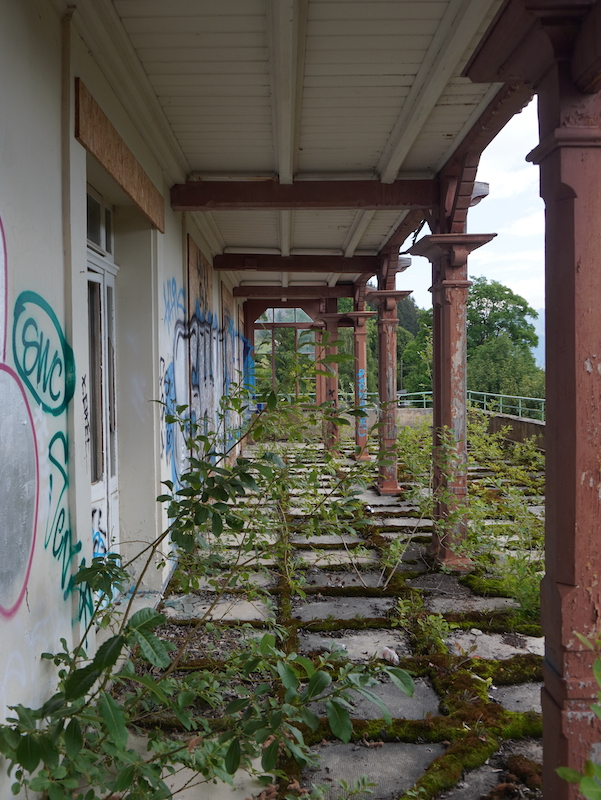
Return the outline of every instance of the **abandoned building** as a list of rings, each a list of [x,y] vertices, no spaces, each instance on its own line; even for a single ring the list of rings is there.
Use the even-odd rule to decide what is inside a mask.
[[[336,333],[339,324],[354,328],[358,405],[364,385],[366,300],[377,308],[382,448],[394,441],[396,302],[404,295],[396,286],[402,244],[426,221],[411,251],[431,260],[434,315],[435,427],[450,426],[460,444],[465,437],[465,310],[470,252],[487,244],[495,232],[465,233],[480,154],[505,124],[537,94],[541,143],[527,157],[539,166],[546,217],[547,466],[546,575],[543,584],[545,798],[552,800],[577,796],[553,771],[561,763],[579,769],[600,737],[589,705],[597,690],[591,671],[593,656],[573,634],[599,634],[601,553],[601,243],[601,0],[75,0],[3,0],[0,11],[2,119],[0,123],[0,627],[0,697],[3,705],[43,703],[52,691],[53,672],[38,654],[78,638],[91,601],[71,577],[82,561],[159,535],[167,521],[156,500],[163,480],[177,477],[187,455],[177,428],[165,421],[165,409],[184,404],[212,425],[220,397],[239,374],[250,374],[256,320],[269,309],[296,309],[297,326]],[[398,480],[392,463],[377,477],[380,492],[394,495]],[[317,382],[318,401],[336,400],[334,378]],[[438,542],[439,561],[456,567],[451,539]],[[148,590],[161,590],[169,566],[148,578]],[[353,298],[353,312],[338,315],[337,298]],[[355,441],[364,448],[367,432],[358,424]],[[466,491],[460,480],[450,488],[459,496]]]

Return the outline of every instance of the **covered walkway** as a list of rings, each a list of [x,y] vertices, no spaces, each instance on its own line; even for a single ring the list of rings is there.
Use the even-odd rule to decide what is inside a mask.
[[[527,157],[540,166],[541,192],[546,205],[547,421],[546,576],[543,583],[544,673],[544,783],[546,800],[575,800],[577,791],[556,776],[557,765],[581,769],[601,738],[599,722],[589,708],[596,695],[592,654],[575,635],[598,636],[601,610],[601,348],[599,343],[601,168],[601,0],[77,0],[21,0],[3,5],[0,33],[2,128],[0,199],[0,459],[6,480],[0,481],[0,543],[7,559],[0,575],[0,621],[8,649],[0,654],[0,700],[41,706],[52,693],[53,678],[38,654],[84,638],[95,601],[88,585],[73,583],[78,568],[96,558],[129,557],[161,536],[170,520],[154,501],[165,480],[178,487],[190,453],[171,414],[186,405],[196,423],[212,430],[219,421],[220,398],[232,392],[238,372],[252,382],[256,321],[269,309],[293,311],[299,326],[314,328],[321,348],[335,365],[334,340],[340,325],[354,328],[356,406],[365,404],[365,319],[375,313],[379,347],[379,453],[391,453],[396,440],[396,303],[410,291],[396,282],[411,255],[424,255],[432,264],[434,359],[434,463],[439,502],[433,513],[432,554],[443,569],[463,573],[472,567],[460,548],[467,524],[459,511],[467,495],[466,410],[466,312],[470,252],[489,243],[495,232],[467,232],[469,205],[484,192],[475,183],[480,154],[509,119],[537,94],[541,143]],[[395,458],[380,463],[376,482],[378,503],[398,503],[399,477]],[[315,383],[317,399],[337,408],[336,369]],[[148,590],[159,594],[171,576],[168,558],[145,574]],[[359,468],[368,451],[365,428],[358,419],[355,435]],[[326,451],[337,453],[340,433],[334,421],[325,432]],[[352,299],[352,311],[339,314],[338,299]],[[443,469],[450,448],[453,470]]]

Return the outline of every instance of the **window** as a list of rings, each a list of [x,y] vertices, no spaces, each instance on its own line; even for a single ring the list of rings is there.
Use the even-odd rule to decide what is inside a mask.
[[[87,192],[87,234],[88,246],[103,255],[113,256],[113,209],[100,194],[88,185]]]

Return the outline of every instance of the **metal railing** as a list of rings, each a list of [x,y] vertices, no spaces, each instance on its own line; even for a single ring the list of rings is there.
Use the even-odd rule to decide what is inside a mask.
[[[468,402],[474,407],[482,410],[542,421],[545,422],[545,399],[498,394],[468,390],[467,395]],[[398,395],[399,406],[426,408],[432,408],[432,392],[414,392],[412,393],[403,393]]]

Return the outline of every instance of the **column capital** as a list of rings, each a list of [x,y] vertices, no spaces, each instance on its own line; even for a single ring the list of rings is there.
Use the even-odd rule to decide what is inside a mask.
[[[352,320],[354,324],[354,329],[356,333],[359,329],[364,334],[366,331],[366,322],[368,318],[375,316],[377,312],[365,311],[351,311],[345,313],[345,316]]]
[[[448,264],[452,267],[459,268],[466,265],[469,254],[474,250],[491,241],[498,234],[452,234],[432,234],[423,237],[410,248],[409,252],[413,255],[425,256],[432,264],[444,257],[449,258]]]
[[[396,310],[396,304],[411,294],[413,290],[377,290],[373,289],[366,292],[366,300],[374,304],[382,311],[391,311]]]

